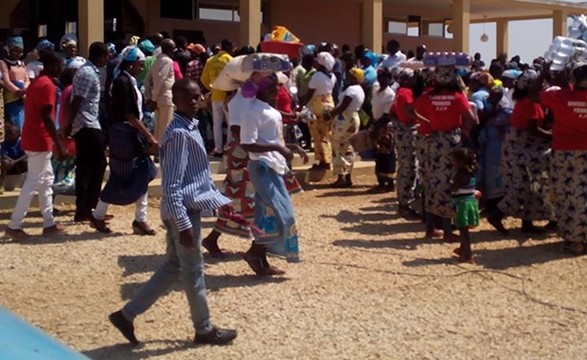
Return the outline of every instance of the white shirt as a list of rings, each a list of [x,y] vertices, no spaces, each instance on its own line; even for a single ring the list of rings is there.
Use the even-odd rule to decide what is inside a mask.
[[[407,59],[406,55],[400,51],[399,51],[392,55],[388,55],[386,59],[378,66],[381,68],[398,68],[401,63],[406,61]]]
[[[377,120],[381,118],[385,114],[389,114],[391,110],[391,107],[395,99],[395,93],[390,86],[386,87],[383,91],[379,91],[379,84],[376,84],[373,90],[372,95],[372,99],[371,101],[373,118]]]
[[[228,126],[241,126],[244,113],[247,111],[253,99],[254,98],[245,98],[242,94],[241,89],[239,88],[233,98],[229,101],[227,105],[228,109]]]
[[[40,61],[36,60],[31,62],[27,64],[26,69],[29,78],[32,79],[39,77],[40,73],[43,69],[43,63]]]
[[[315,89],[314,96],[319,96],[331,94],[335,85],[336,81],[336,77],[334,74],[328,75],[320,71],[316,71],[312,76],[308,84],[309,89]]]
[[[251,102],[249,107],[242,117],[241,133],[240,134],[242,144],[276,144],[285,145],[283,137],[283,126],[281,114],[267,103],[255,98]],[[284,175],[289,171],[286,160],[279,152],[274,151],[259,153],[249,153],[250,159],[262,161],[279,175]]]
[[[365,99],[365,94],[363,89],[359,84],[347,87],[344,91],[339,94],[339,105],[343,101],[345,97],[349,97],[353,100],[343,112],[349,112],[351,113],[358,112],[361,108]]]

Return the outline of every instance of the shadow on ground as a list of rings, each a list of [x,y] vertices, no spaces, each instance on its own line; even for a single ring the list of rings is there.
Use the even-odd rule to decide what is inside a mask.
[[[94,360],[111,359],[125,359],[132,360],[145,359],[157,356],[162,356],[196,347],[196,345],[188,341],[158,340],[146,342],[145,345],[160,345],[166,347],[156,349],[146,350],[144,345],[140,345],[135,347],[127,343],[121,343],[102,347],[82,352],[86,356]]]
[[[206,287],[210,291],[217,291],[221,289],[227,288],[248,287],[262,285],[270,283],[282,283],[289,279],[285,277],[262,277],[251,274],[239,275],[217,275],[205,274]],[[136,256],[119,256],[118,265],[124,269],[123,276],[128,276],[139,273],[153,273],[165,260],[165,255],[140,255]],[[129,300],[143,283],[126,283],[121,285],[120,294],[122,299]],[[171,284],[169,289],[164,293],[166,294],[171,291],[182,291],[179,272],[175,283]],[[242,258],[236,255],[233,257],[229,257],[227,261],[236,261]]]

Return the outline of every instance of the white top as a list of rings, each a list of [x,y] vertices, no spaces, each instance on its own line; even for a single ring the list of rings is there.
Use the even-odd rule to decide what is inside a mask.
[[[352,112],[350,113],[358,112],[361,108],[365,99],[365,94],[363,89],[359,84],[347,87],[344,91],[339,94],[339,105],[345,97],[349,97],[353,100],[343,112]]]
[[[319,96],[331,94],[335,85],[336,81],[336,77],[333,73],[329,76],[324,73],[320,71],[316,71],[312,76],[308,84],[308,87],[315,90],[314,96]]]
[[[395,93],[390,86],[386,87],[383,91],[379,91],[379,86],[377,83],[373,90],[371,102],[373,118],[377,120],[381,118],[385,114],[389,114],[391,110],[391,107],[395,99]]]
[[[399,67],[400,63],[405,62],[407,59],[406,55],[403,52],[399,51],[392,55],[388,55],[386,59],[378,66],[381,68],[395,68]]]
[[[43,69],[43,63],[40,61],[36,60],[31,62],[27,64],[26,69],[28,76],[30,79],[34,79],[40,76],[40,73]]]
[[[242,94],[240,87],[236,93],[231,100],[227,103],[228,111],[228,126],[241,126],[242,120],[244,114],[248,109],[251,103],[254,98],[245,98]]]
[[[242,117],[241,133],[240,134],[242,144],[279,144],[284,146],[282,117],[279,112],[268,104],[256,98],[251,100],[250,105]],[[260,153],[249,153],[250,160],[258,160],[262,161],[279,175],[285,175],[288,170],[286,159],[278,151],[272,151]]]

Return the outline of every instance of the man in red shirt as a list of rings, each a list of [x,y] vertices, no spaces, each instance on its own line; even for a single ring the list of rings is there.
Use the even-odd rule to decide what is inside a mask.
[[[25,120],[22,133],[21,144],[27,155],[28,170],[24,184],[12,214],[10,222],[5,232],[7,237],[17,240],[27,239],[29,235],[22,229],[22,223],[26,215],[35,191],[38,192],[41,213],[44,219],[43,232],[44,236],[56,235],[64,233],[64,228],[56,224],[53,216],[52,191],[52,186],[54,178],[51,162],[52,156],[52,151],[54,144],[59,158],[63,157],[64,150],[57,137],[54,119],[56,104],[56,87],[53,79],[59,77],[62,71],[62,59],[52,52],[44,55],[41,59],[44,69],[39,78],[27,89],[25,105]]]

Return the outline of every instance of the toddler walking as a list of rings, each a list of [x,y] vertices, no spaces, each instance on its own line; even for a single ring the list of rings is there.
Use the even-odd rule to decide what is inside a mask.
[[[455,223],[460,233],[460,247],[454,250],[454,253],[458,255],[460,262],[473,262],[469,229],[478,226],[479,222],[479,216],[478,199],[479,192],[475,190],[477,166],[477,161],[475,152],[468,148],[458,148],[453,151],[452,156],[453,164],[456,171],[451,181],[452,201],[456,209],[456,216]]]

